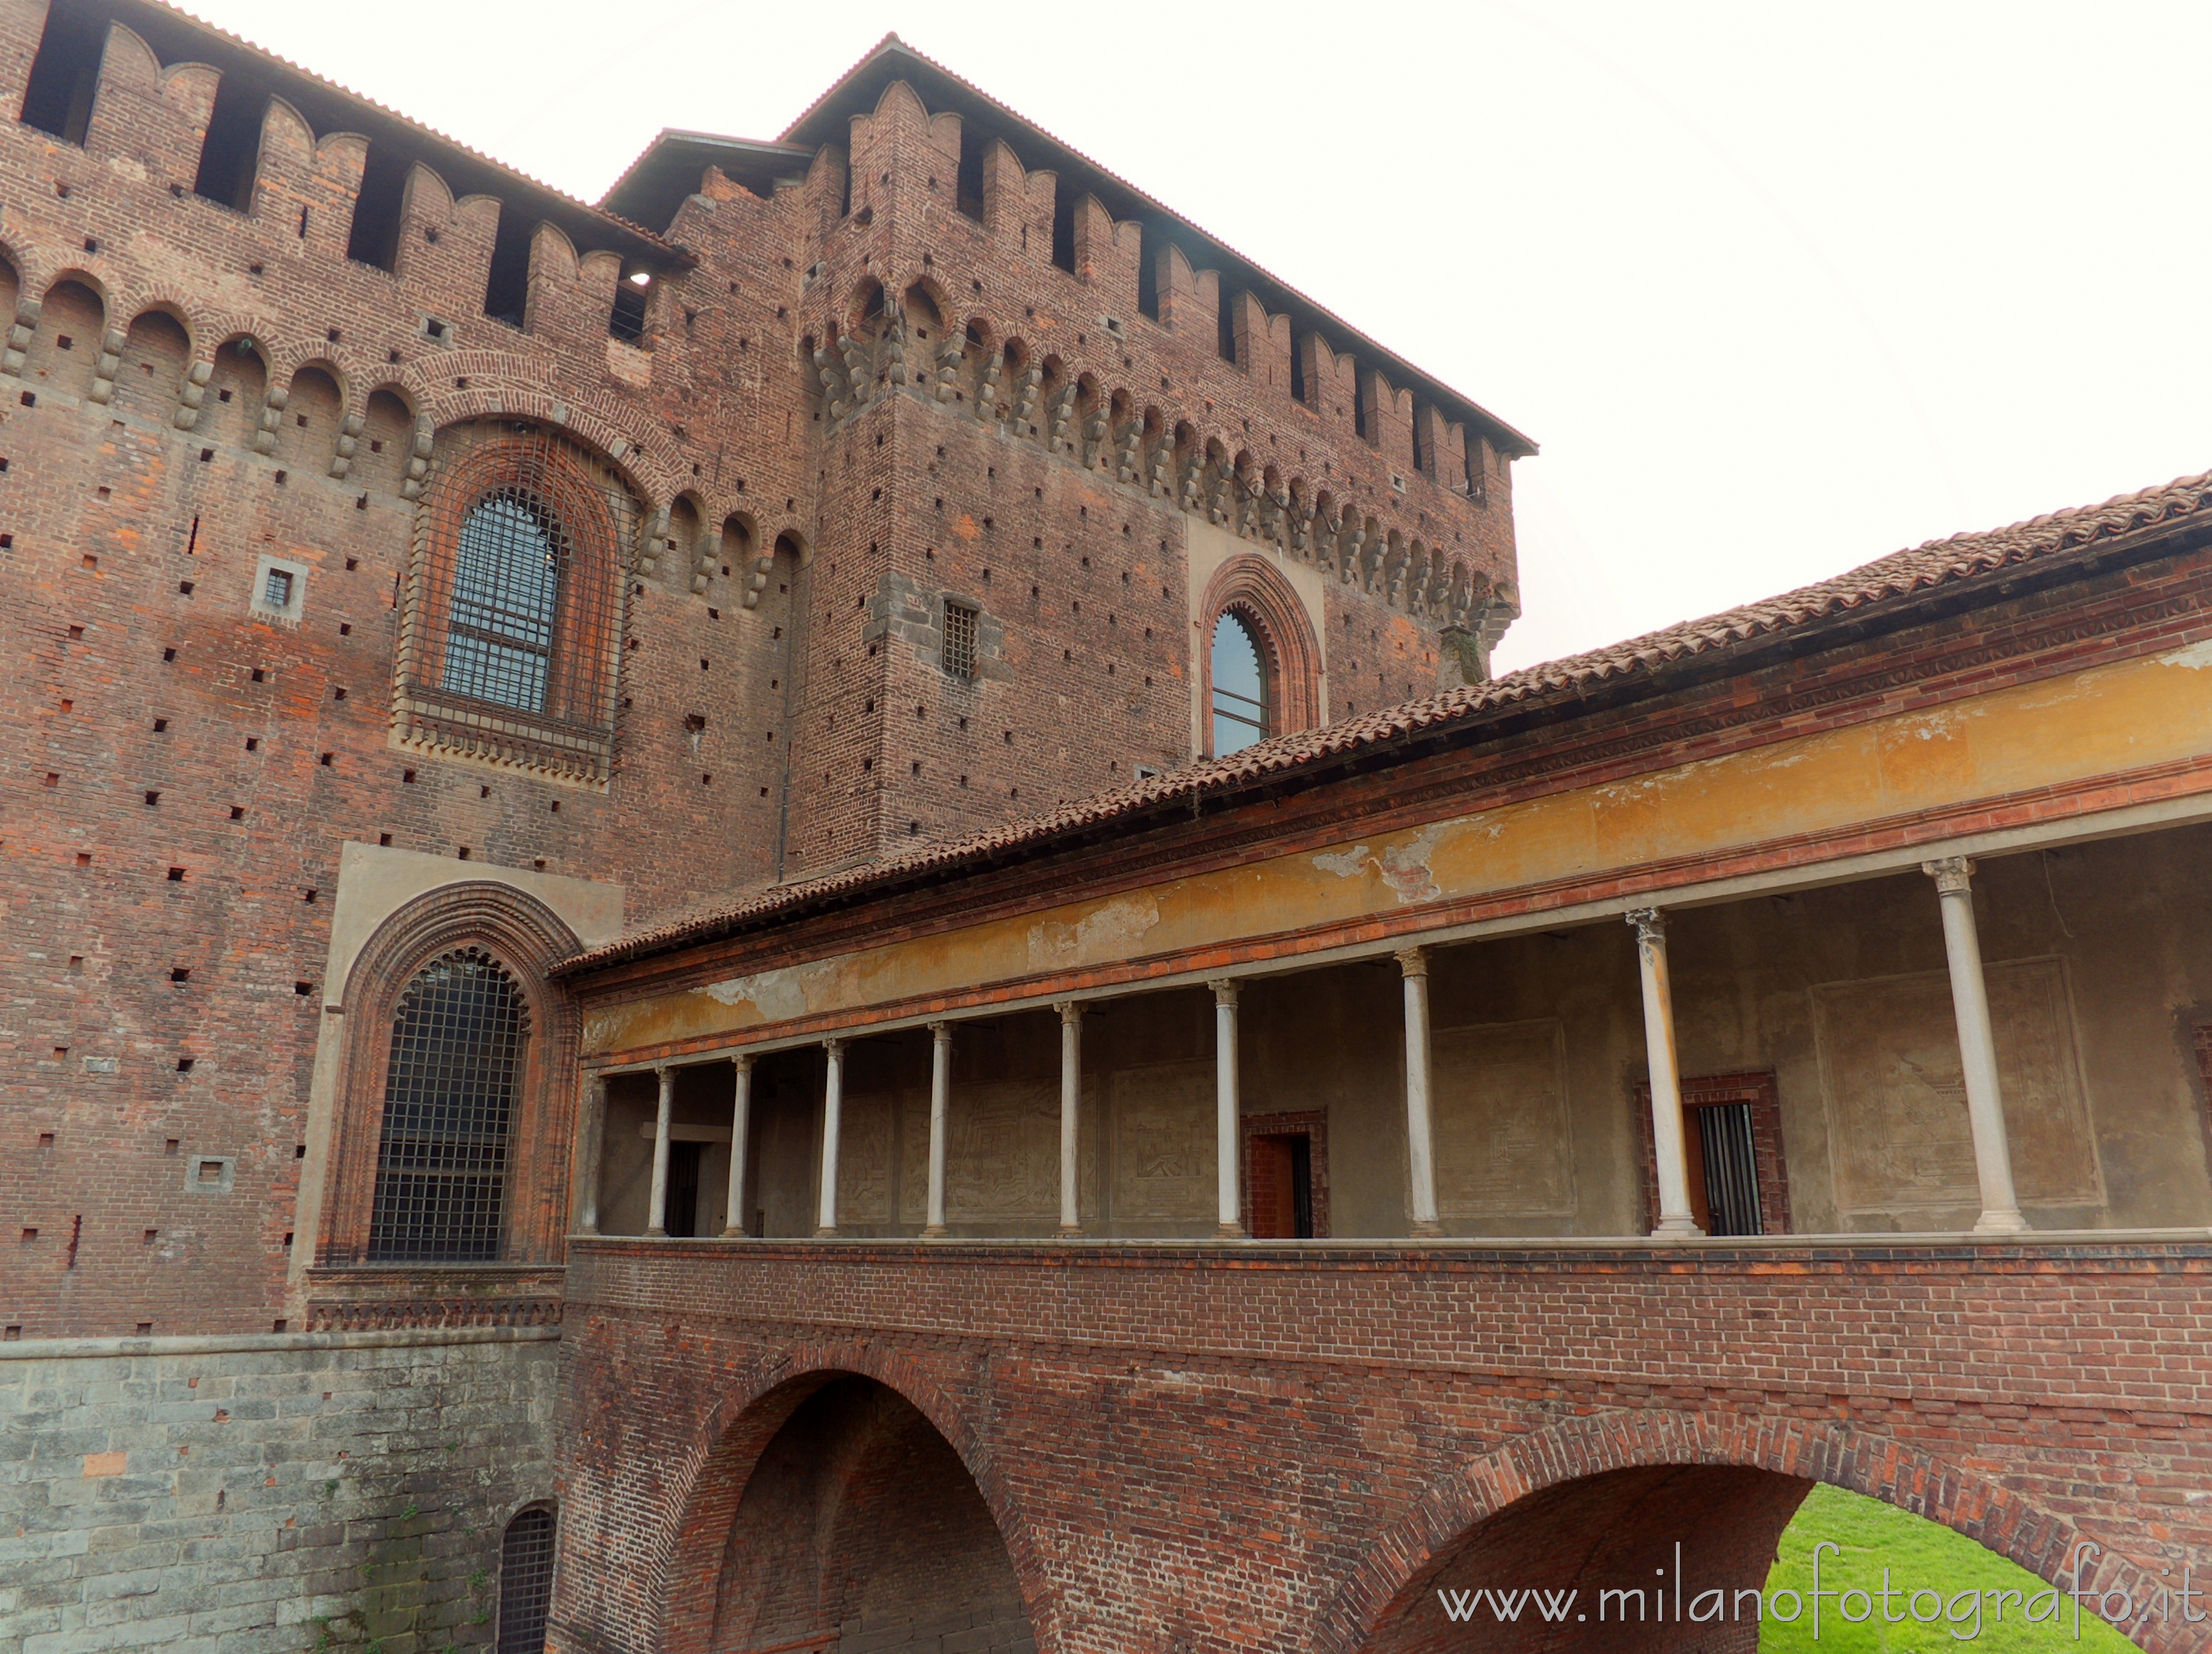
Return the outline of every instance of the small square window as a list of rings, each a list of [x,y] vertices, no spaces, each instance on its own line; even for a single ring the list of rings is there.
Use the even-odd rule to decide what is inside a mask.
[[[295,578],[290,571],[271,567],[266,571],[264,594],[264,604],[270,608],[284,610],[290,608]]]

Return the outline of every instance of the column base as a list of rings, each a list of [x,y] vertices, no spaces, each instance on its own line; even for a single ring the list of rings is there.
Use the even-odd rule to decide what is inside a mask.
[[[1409,1236],[1416,1239],[1443,1238],[1445,1232],[1440,1225],[1434,1220],[1417,1219],[1409,1225]]]
[[[1241,1223],[1223,1223],[1217,1225],[1214,1237],[1217,1240],[1243,1240],[1250,1237]]]
[[[595,1238],[599,1237],[600,1231],[596,1221],[580,1225],[577,1232],[580,1236]]]
[[[747,1237],[747,1232],[742,1226],[732,1225],[721,1231],[721,1239],[737,1239]]]
[[[836,1225],[819,1225],[813,1232],[816,1238],[824,1238],[836,1237],[839,1232]]]
[[[949,1231],[946,1226],[940,1224],[926,1225],[920,1232],[920,1238],[927,1239],[935,1239],[947,1237]]]
[[[1693,1218],[1684,1216],[1664,1218],[1650,1233],[1650,1238],[1663,1240],[1705,1237],[1705,1232],[1696,1223]]]
[[[2030,1232],[2030,1226],[2017,1209],[1984,1210],[1971,1232],[1979,1235],[2012,1235]]]
[[[669,1238],[668,1231],[663,1227],[653,1226],[643,1231],[643,1237],[659,1239]]]
[[[1085,1232],[1080,1225],[1060,1225],[1056,1232],[1060,1238],[1073,1238],[1081,1237]]]

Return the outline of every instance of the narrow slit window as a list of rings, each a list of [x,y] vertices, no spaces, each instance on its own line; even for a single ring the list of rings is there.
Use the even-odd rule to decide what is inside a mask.
[[[521,1067],[525,1023],[520,993],[501,969],[482,952],[463,949],[434,960],[411,982],[395,1017],[368,1243],[371,1261],[490,1261],[501,1254],[507,1141]]]
[[[1219,757],[1263,740],[1269,735],[1265,659],[1250,624],[1236,611],[1224,611],[1213,628],[1210,655],[1213,755]]]

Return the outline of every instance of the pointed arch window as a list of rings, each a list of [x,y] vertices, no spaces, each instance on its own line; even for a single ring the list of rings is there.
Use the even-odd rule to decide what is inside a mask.
[[[501,967],[481,950],[465,949],[446,954],[424,967],[410,982],[394,1017],[368,1250],[371,1261],[487,1261],[501,1256],[509,1130],[516,1106],[526,1025],[522,994]]]
[[[1271,734],[1266,655],[1249,621],[1235,609],[1224,609],[1216,620],[1211,644],[1212,750],[1214,756],[1224,756],[1267,739]]]

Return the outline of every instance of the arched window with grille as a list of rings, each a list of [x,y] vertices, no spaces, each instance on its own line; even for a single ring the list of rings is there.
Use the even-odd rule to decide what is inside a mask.
[[[546,504],[526,490],[509,487],[489,495],[471,508],[460,530],[441,685],[456,694],[540,714],[545,709],[556,619],[567,559],[562,527]]]
[[[422,969],[408,985],[394,1016],[368,1249],[371,1261],[489,1261],[501,1256],[509,1133],[516,1107],[528,1021],[521,993],[500,964],[479,949],[449,952]]]
[[[603,781],[611,775],[623,581],[625,561],[640,552],[643,513],[625,480],[608,461],[562,434],[513,421],[478,420],[439,432],[407,589],[396,688],[404,738],[442,756],[469,754]]]
[[[520,1511],[507,1524],[502,1544],[496,1654],[543,1654],[550,1608],[555,1551],[556,1518],[549,1506],[534,1505]]]
[[[1266,655],[1249,619],[1234,609],[1227,609],[1217,617],[1212,637],[1210,666],[1213,756],[1224,756],[1267,739],[1271,734]]]

